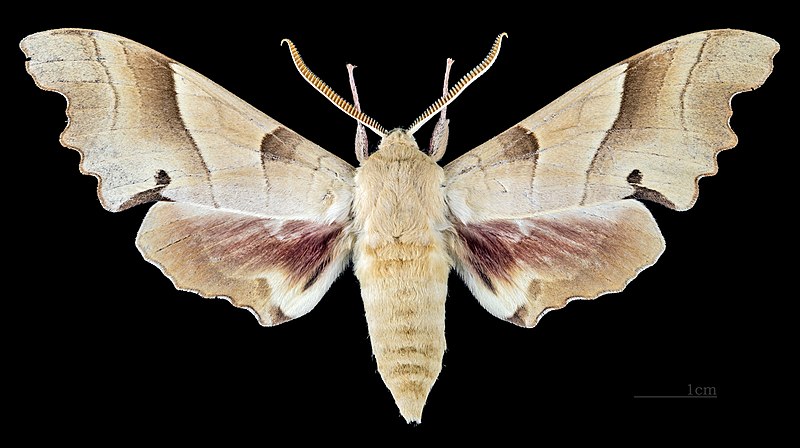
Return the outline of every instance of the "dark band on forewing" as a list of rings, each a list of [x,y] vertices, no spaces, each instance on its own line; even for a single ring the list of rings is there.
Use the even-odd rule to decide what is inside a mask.
[[[111,123],[110,128],[115,130],[118,119],[120,96],[117,85],[113,80],[112,73],[106,63],[106,58],[102,55],[93,31],[86,34],[80,35],[81,39],[86,39],[90,40],[97,61],[103,68],[106,76],[106,80],[112,91],[114,99],[112,109]]]
[[[211,183],[211,173],[203,157],[201,149],[194,140],[182,117],[176,95],[175,74],[170,65],[170,61],[162,58],[156,59],[150,54],[129,50],[129,41],[113,41],[121,46],[125,59],[126,65],[136,79],[135,88],[139,98],[121,98],[129,107],[136,103],[137,108],[141,110],[136,118],[138,125],[151,134],[149,138],[156,141],[163,138],[173,141],[177,140],[181,142],[179,147],[192,148],[196,154],[195,163],[201,167],[204,173],[209,196],[214,207],[219,207],[214,195]],[[137,204],[132,201],[128,201],[124,204],[129,207]]]
[[[687,126],[686,115],[687,106],[686,101],[686,95],[690,82],[687,81],[683,86],[680,93],[680,111],[681,125],[684,131],[688,131],[690,126]],[[700,63],[705,50],[710,38],[706,38],[702,43],[694,61],[688,73],[689,80],[693,77],[697,68]]]
[[[534,132],[527,129],[521,126],[517,125],[504,132],[497,137],[498,142],[504,150],[504,159],[509,160],[515,160],[521,158],[527,158],[535,160],[538,156],[539,144],[538,140]]]
[[[616,136],[616,132],[622,129],[634,129],[642,126],[641,117],[649,115],[653,116],[658,114],[658,101],[665,77],[673,61],[672,53],[668,52],[655,53],[645,59],[637,60],[627,66],[624,72],[624,84],[619,111],[613,125],[606,132],[603,140],[594,155],[587,171],[584,186],[584,194],[581,204],[586,204],[591,175],[598,170],[597,163],[601,160],[611,157],[616,148],[609,144]],[[656,194],[639,197],[643,199],[657,198]]]
[[[260,146],[261,150],[262,164],[263,165],[270,161],[278,160],[288,162],[292,162],[298,147],[303,143],[303,140],[295,133],[283,127],[278,127],[271,132],[264,135]]]

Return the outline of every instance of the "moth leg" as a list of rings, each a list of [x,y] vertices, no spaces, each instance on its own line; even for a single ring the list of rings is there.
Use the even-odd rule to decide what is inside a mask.
[[[436,124],[431,137],[428,154],[436,161],[440,160],[445,152],[448,140],[449,130],[449,121],[446,117],[446,113],[447,107],[444,107],[441,111],[439,119]],[[454,60],[450,58],[447,59],[443,88],[443,96],[447,94],[449,87],[449,76],[452,63],[453,64]]]
[[[355,148],[357,160],[360,162],[364,162],[368,157],[368,140],[365,128],[360,122],[357,125],[355,140]],[[357,67],[351,64],[346,65],[348,72],[350,85],[354,101],[354,105],[357,111],[361,113],[361,110],[354,78],[353,70]]]

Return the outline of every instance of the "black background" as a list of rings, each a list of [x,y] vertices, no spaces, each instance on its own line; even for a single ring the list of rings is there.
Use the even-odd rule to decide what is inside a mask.
[[[5,29],[6,125],[7,146],[5,219],[7,227],[5,283],[6,369],[14,374],[8,393],[16,416],[50,431],[30,432],[33,439],[49,435],[91,437],[101,433],[145,436],[170,427],[178,435],[219,431],[255,435],[268,442],[280,434],[299,440],[335,432],[359,436],[375,430],[395,441],[395,435],[491,434],[534,441],[556,421],[609,421],[614,429],[649,421],[664,431],[681,431],[686,424],[714,435],[746,400],[774,397],[784,387],[775,376],[788,353],[776,352],[790,332],[777,323],[783,301],[793,299],[782,286],[787,278],[775,256],[794,244],[785,210],[790,164],[781,107],[789,91],[788,55],[778,54],[775,73],[760,90],[735,97],[732,124],[741,144],[719,156],[720,175],[702,180],[697,206],[683,214],[651,205],[667,242],[666,253],[621,293],[572,304],[547,316],[535,329],[520,329],[487,314],[455,275],[451,276],[447,313],[448,348],[442,372],[430,395],[421,426],[404,424],[372,360],[357,280],[347,270],[311,314],[274,328],[261,328],[249,312],[178,290],[137,252],[133,242],[147,206],[112,215],[102,209],[95,195],[96,180],[78,173],[79,154],[59,146],[58,136],[65,124],[63,97],[37,89],[24,70],[24,57],[15,44],[28,33],[59,27],[81,27],[113,32],[143,43],[199,71],[285,125],[356,165],[352,143],[355,123],[308,86],[297,73],[280,39],[293,38],[311,68],[344,97],[349,97],[345,63],[354,63],[363,108],[386,127],[406,126],[439,95],[445,58],[454,57],[453,77],[457,79],[484,57],[497,33],[509,32],[497,64],[450,107],[451,135],[445,163],[513,125],[600,70],[665,40],[702,29],[741,28],[766,34],[784,43],[790,30],[780,23],[781,10],[708,12],[662,6],[583,8],[572,4],[560,10],[496,3],[467,11],[416,4],[327,5],[324,12],[298,4],[248,6],[229,4],[165,12],[165,6],[69,4],[9,15]],[[716,399],[634,399],[635,395],[686,395],[690,385],[716,388]],[[427,142],[430,124],[416,134],[419,142]]]

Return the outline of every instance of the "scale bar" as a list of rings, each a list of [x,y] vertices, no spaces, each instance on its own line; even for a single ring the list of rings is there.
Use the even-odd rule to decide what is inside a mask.
[[[638,399],[665,399],[684,398],[697,399],[706,398],[704,399],[713,398],[717,398],[717,395],[634,395],[633,398]]]

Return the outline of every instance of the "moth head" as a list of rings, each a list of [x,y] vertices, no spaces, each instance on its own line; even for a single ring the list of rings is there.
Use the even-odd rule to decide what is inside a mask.
[[[336,93],[307,67],[294,44],[289,39],[283,39],[280,44],[287,43],[295,66],[302,76],[317,90],[337,106],[341,110],[383,138],[380,147],[384,147],[388,141],[401,143],[398,139],[409,139],[416,146],[412,135],[429,120],[444,109],[460,95],[466,87],[487,71],[495,61],[499,53],[503,37],[507,37],[507,33],[501,33],[496,38],[489,53],[483,61],[465,75],[430,106],[407,128],[398,128],[389,132],[375,120],[364,113],[359,109]],[[436,155],[437,160],[442,156],[443,152]]]
[[[416,150],[420,150],[413,135],[404,128],[396,128],[383,137],[379,145],[379,150],[389,147],[399,147],[412,148]]]

